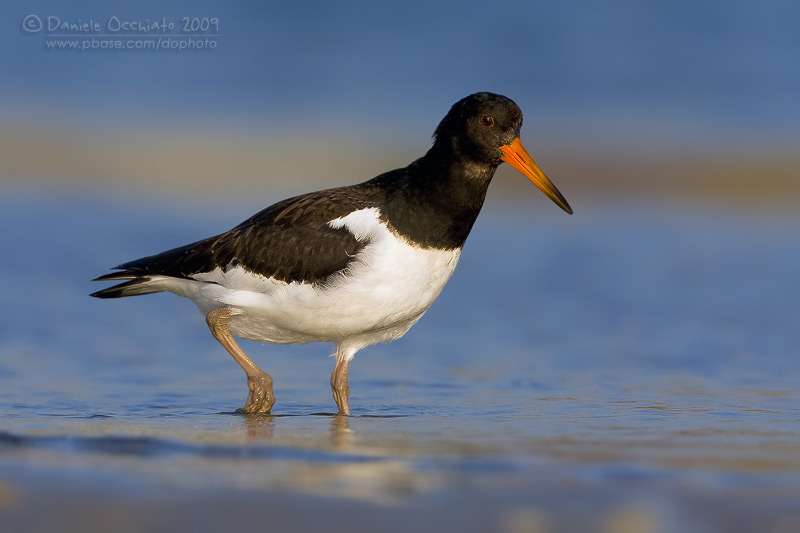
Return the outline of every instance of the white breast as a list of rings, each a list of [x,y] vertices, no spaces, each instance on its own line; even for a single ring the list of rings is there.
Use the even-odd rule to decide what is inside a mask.
[[[439,294],[455,268],[461,250],[439,250],[417,247],[391,232],[380,219],[378,208],[369,208],[329,221],[329,227],[348,229],[359,241],[367,243],[345,270],[319,285],[304,283],[286,283],[254,274],[239,267],[224,272],[216,271],[196,278],[216,283],[197,284],[184,295],[193,299],[204,313],[225,304],[239,309],[241,314],[231,319],[229,326],[234,336],[273,343],[326,342],[346,343],[359,347],[400,337],[422,316]]]

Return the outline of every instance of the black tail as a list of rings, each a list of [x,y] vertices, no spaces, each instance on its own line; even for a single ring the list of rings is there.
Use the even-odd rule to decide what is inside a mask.
[[[101,276],[91,281],[117,281],[124,280],[125,282],[91,294],[90,296],[101,298],[115,298],[163,292],[165,288],[154,279],[161,277],[183,278],[192,279],[190,275],[199,272],[213,270],[214,266],[209,266],[212,262],[214,250],[210,243],[218,237],[212,237],[188,245],[176,248],[151,256],[145,257],[113,267],[122,270]]]
[[[150,276],[146,276],[138,275],[130,271],[113,273],[98,277],[91,281],[128,280],[123,283],[90,294],[90,296],[105,299],[141,295],[162,292],[162,288],[154,286],[149,283],[154,279]]]

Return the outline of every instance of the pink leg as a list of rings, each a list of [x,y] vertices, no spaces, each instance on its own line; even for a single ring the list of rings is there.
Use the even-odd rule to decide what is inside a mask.
[[[349,393],[348,374],[350,358],[337,347],[336,362],[334,369],[331,376],[331,387],[334,399],[338,408],[338,414],[343,415],[350,415],[349,400],[348,401]]]
[[[213,310],[207,314],[206,319],[212,334],[244,370],[247,376],[249,392],[245,405],[237,411],[249,414],[268,414],[275,402],[272,378],[255,364],[242,350],[231,335],[228,329],[228,320],[237,313],[232,308],[224,307]]]

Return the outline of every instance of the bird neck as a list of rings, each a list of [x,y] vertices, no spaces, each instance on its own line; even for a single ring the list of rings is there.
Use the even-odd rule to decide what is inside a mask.
[[[402,183],[387,199],[385,208],[388,222],[399,234],[426,248],[453,249],[462,247],[483,205],[488,187],[498,165],[477,162],[445,151],[435,145],[426,155],[409,165]]]
[[[428,196],[431,201],[441,201],[455,209],[480,210],[483,204],[488,187],[494,175],[499,163],[481,161],[462,151],[457,146],[436,142],[426,155],[414,162],[409,169],[421,188],[427,193],[435,193]]]

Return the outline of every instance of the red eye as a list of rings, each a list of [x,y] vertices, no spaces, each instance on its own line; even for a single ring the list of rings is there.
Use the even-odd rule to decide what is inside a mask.
[[[495,123],[495,121],[493,117],[489,115],[484,115],[480,117],[480,122],[483,126],[488,127],[492,127]]]

